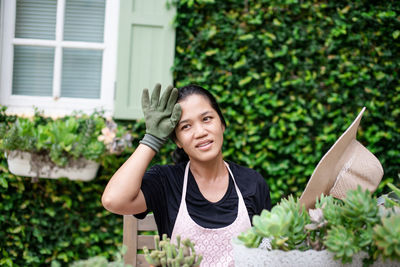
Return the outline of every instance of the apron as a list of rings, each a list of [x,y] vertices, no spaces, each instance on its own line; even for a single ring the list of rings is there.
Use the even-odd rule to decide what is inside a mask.
[[[242,232],[245,231],[251,227],[250,219],[241,193],[236,183],[228,164],[224,162],[233,180],[238,197],[238,211],[237,216],[233,223],[225,227],[213,229],[205,228],[197,224],[190,216],[187,209],[186,202],[187,180],[188,182],[189,161],[185,170],[183,188],[181,202],[170,240],[176,240],[176,236],[180,235],[182,240],[189,238],[195,245],[196,254],[200,254],[204,256],[200,266],[204,267],[209,266],[219,266],[223,267],[228,266],[234,266],[233,254],[231,240]]]

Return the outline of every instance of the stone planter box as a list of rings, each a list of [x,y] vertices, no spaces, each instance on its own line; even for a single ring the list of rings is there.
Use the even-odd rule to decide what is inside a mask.
[[[45,178],[56,179],[65,177],[71,180],[76,180],[89,181],[95,178],[100,165],[99,163],[82,158],[75,160],[71,160],[67,166],[63,167],[58,166],[48,160],[41,160],[49,157],[46,156],[33,154],[28,152],[18,151],[11,151],[6,154],[9,171],[15,175],[31,177]]]
[[[243,245],[236,239],[232,240],[233,250],[233,254],[236,267],[256,267],[263,266],[286,267],[298,266],[305,267],[322,267],[320,266],[329,267],[359,267],[363,266],[362,261],[367,255],[366,253],[359,253],[353,257],[352,263],[344,264],[340,261],[333,259],[333,253],[326,250],[320,251],[313,250],[303,251],[294,250],[290,251],[272,250],[270,251],[266,249],[256,248],[248,248]],[[371,266],[376,267],[389,267],[400,266],[400,262],[395,262],[386,260],[388,261],[377,261]]]

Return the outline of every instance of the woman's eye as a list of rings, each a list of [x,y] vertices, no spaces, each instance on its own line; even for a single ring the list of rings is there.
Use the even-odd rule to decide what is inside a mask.
[[[184,130],[189,128],[191,126],[187,124],[185,126],[184,124],[181,128],[181,130]]]
[[[206,116],[208,117],[205,117],[204,116],[203,121],[207,122],[205,121],[209,121],[213,118],[210,116]]]

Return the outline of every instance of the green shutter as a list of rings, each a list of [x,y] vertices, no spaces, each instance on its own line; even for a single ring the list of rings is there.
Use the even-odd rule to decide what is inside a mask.
[[[175,30],[172,25],[172,22],[176,12],[175,7],[166,8],[166,0],[120,0],[120,7],[119,35],[118,44],[118,55],[117,78],[114,107],[114,117],[118,119],[137,119],[143,117],[141,106],[141,95],[143,88],[149,88],[151,91],[156,82],[161,83],[164,88],[173,82],[171,68],[173,64],[175,45]]]

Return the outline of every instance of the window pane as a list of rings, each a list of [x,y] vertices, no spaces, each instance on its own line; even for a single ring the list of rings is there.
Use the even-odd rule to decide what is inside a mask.
[[[66,0],[65,16],[64,35],[64,40],[71,41],[103,42],[104,19],[105,17],[105,0],[92,0],[88,1],[74,0]]]
[[[100,98],[101,77],[102,67],[102,51],[92,50],[70,49],[65,48],[63,51],[63,58],[62,75],[61,96],[64,97],[94,98]]]
[[[44,39],[49,40],[54,40],[55,38],[56,15],[57,5],[57,1],[53,0],[17,0],[16,20],[15,31],[15,37],[18,38]]]
[[[13,80],[12,94],[17,95],[42,96],[51,96],[52,92],[53,70],[54,52],[53,48],[42,47],[14,46]]]

